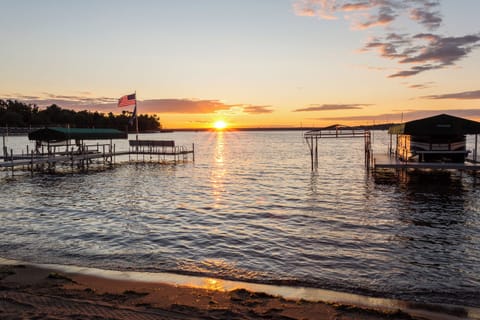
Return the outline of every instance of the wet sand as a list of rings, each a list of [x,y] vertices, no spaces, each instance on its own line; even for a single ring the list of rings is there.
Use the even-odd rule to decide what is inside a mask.
[[[367,309],[353,306],[301,300],[288,300],[262,293],[251,292],[244,289],[226,291],[211,289],[203,289],[159,283],[111,279],[85,274],[59,272],[55,270],[41,267],[16,264],[18,265],[0,265],[0,318],[5,319],[277,319],[281,320],[296,319],[368,319],[372,320],[387,319],[418,319],[400,311],[387,311]]]

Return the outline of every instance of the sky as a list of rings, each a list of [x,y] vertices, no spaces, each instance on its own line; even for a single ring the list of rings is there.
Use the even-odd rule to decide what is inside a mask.
[[[240,0],[81,0],[0,0],[0,99],[10,99],[38,105],[41,109],[54,103],[66,109],[119,113],[130,108],[117,108],[117,101],[121,96],[136,92],[139,114],[157,114],[165,128],[207,128],[221,118],[232,127],[318,127],[334,124],[359,125],[406,121],[442,113],[480,120],[480,0]]]

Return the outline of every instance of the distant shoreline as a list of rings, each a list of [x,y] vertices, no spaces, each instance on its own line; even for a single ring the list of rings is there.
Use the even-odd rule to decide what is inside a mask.
[[[319,130],[327,128],[325,127],[253,127],[251,128],[229,128],[221,130],[225,132],[246,131],[300,131]],[[10,135],[14,136],[19,135],[25,135],[32,131],[46,127],[47,126],[41,126],[37,127],[0,127],[0,135]],[[199,132],[210,131],[215,132],[219,130],[212,128],[174,128],[172,129],[155,130],[143,131],[138,132],[142,134],[153,133],[161,133],[184,132]],[[363,126],[356,126],[348,127],[348,129],[357,129],[380,130],[387,130],[392,124],[379,124],[381,125]],[[127,132],[130,134],[136,133],[132,131]]]
[[[240,131],[299,131],[320,130],[324,130],[331,127],[254,127],[248,128],[229,128],[221,130],[225,132]],[[383,124],[366,126],[362,125],[361,126],[357,126],[345,127],[351,130],[355,129],[355,130],[359,129],[372,130],[387,130],[393,123]],[[211,128],[175,128],[170,131],[179,132],[187,132],[210,131],[218,131],[217,129]]]

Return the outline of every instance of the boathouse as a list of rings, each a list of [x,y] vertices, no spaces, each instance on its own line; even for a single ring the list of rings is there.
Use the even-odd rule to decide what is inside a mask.
[[[480,132],[480,122],[470,120],[445,114],[412,121],[392,126],[388,131],[390,135],[390,144],[389,149],[400,161],[411,161],[423,163],[434,163],[438,162],[447,163],[463,163],[471,151],[466,149],[466,135],[475,135],[475,145],[472,158],[476,160],[477,152],[477,136]],[[396,146],[394,152],[392,144],[392,136],[396,135]]]

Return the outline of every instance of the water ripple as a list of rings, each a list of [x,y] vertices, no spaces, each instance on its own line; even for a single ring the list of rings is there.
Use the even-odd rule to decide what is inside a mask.
[[[196,162],[179,165],[126,164],[107,171],[85,174],[39,175],[0,181],[0,233],[0,256],[42,263],[72,264],[115,269],[176,272],[268,283],[301,285],[406,299],[480,306],[477,298],[480,291],[480,193],[472,176],[451,172],[411,172],[401,179],[387,173],[373,177],[366,175],[363,166],[363,141],[322,141],[319,170],[311,174],[307,149],[298,132],[172,133],[178,144],[196,142]],[[375,147],[380,149],[388,144],[386,134],[375,133]],[[25,145],[24,138],[16,137],[18,145]]]

